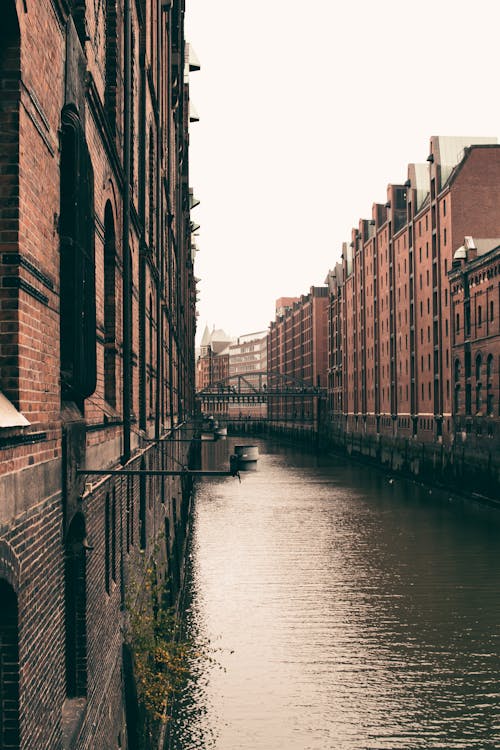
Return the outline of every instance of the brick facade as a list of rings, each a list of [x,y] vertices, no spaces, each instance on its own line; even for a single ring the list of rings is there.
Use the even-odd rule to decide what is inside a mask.
[[[277,315],[275,320],[270,323],[267,358],[269,372],[282,374],[299,385],[327,387],[328,351],[328,287],[323,287],[311,287],[309,293],[298,298],[279,298],[277,305]],[[314,424],[317,417],[317,404],[314,396],[301,398],[280,395],[268,398],[268,417],[270,421],[307,422]],[[277,381],[272,383],[270,387],[276,388]],[[283,300],[292,304],[284,305]],[[282,388],[281,380],[278,387]]]
[[[329,319],[330,342],[329,365],[329,399],[330,419],[337,428],[349,432],[432,441],[454,441],[450,289],[448,275],[452,265],[453,254],[465,235],[496,237],[500,235],[500,205],[497,198],[500,187],[500,146],[482,139],[432,137],[430,144],[430,154],[426,165],[408,165],[408,179],[404,185],[388,185],[386,205],[373,204],[371,220],[362,220],[343,250],[342,274],[329,275],[330,298]]]
[[[499,442],[498,426],[500,422],[500,383],[499,379],[500,367],[500,245],[497,240],[487,241],[486,247],[480,247],[484,242],[468,236],[463,246],[457,250],[449,276],[452,338],[451,348],[453,395],[453,409],[455,433],[464,441],[484,436]]]
[[[180,577],[181,530],[189,500],[189,484],[180,478],[150,479],[77,474],[77,469],[172,468],[186,463],[188,446],[174,438],[190,436],[185,423],[194,410],[195,285],[192,261],[188,159],[189,97],[189,52],[184,40],[184,0],[169,2],[121,0],[94,3],[84,0],[5,0],[0,33],[0,469],[0,590],[7,605],[0,618],[0,644],[13,668],[0,684],[0,746],[7,748],[132,748],[123,638],[126,599],[155,550],[157,575],[174,594]]]

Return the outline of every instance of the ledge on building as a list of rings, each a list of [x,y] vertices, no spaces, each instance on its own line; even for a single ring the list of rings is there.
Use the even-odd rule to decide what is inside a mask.
[[[62,741],[62,746],[64,750],[70,750],[75,747],[76,742],[83,723],[87,701],[85,697],[67,698],[64,702],[62,709],[62,719],[61,723]]]
[[[4,394],[0,390],[0,428],[25,427],[30,426],[30,422],[19,412]]]

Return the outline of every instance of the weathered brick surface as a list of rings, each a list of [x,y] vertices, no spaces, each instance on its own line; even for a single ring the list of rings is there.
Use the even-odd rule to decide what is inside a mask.
[[[343,279],[331,287],[329,322],[330,330],[329,400],[331,421],[336,425],[343,424],[347,432],[376,434],[397,438],[410,438],[426,443],[436,441],[453,442],[457,429],[454,419],[453,325],[449,273],[452,267],[454,253],[467,235],[479,238],[500,238],[500,209],[496,196],[500,187],[500,149],[499,145],[482,143],[463,147],[453,164],[448,163],[454,145],[432,138],[430,166],[425,173],[415,165],[409,165],[409,179],[404,186],[389,185],[387,204],[374,204],[370,225],[364,219],[353,233],[350,245],[344,247]],[[498,318],[497,290],[491,270],[484,283],[475,283],[472,306],[483,306],[483,327],[472,347],[474,358],[481,352],[485,372],[488,355],[494,364],[498,356],[493,330]],[[486,414],[486,402],[477,415],[490,418],[481,430],[491,439],[498,430],[498,411]],[[491,401],[496,399],[497,382],[490,364],[489,393]],[[340,344],[334,344],[333,330],[342,332]],[[486,324],[486,307],[492,320]]]
[[[0,390],[29,421],[29,426],[0,428],[0,577],[17,604],[20,748],[41,750],[126,748],[128,743],[125,711],[122,649],[126,622],[124,611],[127,592],[136,589],[155,555],[158,578],[166,583],[173,571],[178,588],[182,560],[177,556],[189,493],[179,479],[155,479],[78,477],[77,468],[140,467],[171,469],[188,460],[186,443],[151,443],[153,436],[167,437],[182,415],[193,410],[194,376],[194,289],[188,218],[187,87],[182,85],[184,69],[183,0],[175,0],[166,12],[153,0],[140,5],[131,1],[131,164],[128,238],[122,239],[126,206],[124,183],[125,28],[124,0],[110,0],[106,3],[5,0],[0,33]],[[92,175],[94,224],[97,385],[91,396],[69,395],[61,390],[60,304],[67,292],[61,270],[63,196],[61,190],[63,130],[62,112],[69,103],[75,110],[82,171],[72,182],[82,196],[82,180]],[[131,254],[131,354],[130,455],[126,455],[122,397],[124,377],[123,278],[124,252]],[[105,246],[114,227],[114,285],[105,286]],[[140,549],[141,491],[146,544]],[[74,655],[70,671],[74,685],[66,675],[66,655]],[[110,399],[110,374],[114,373],[115,397]],[[74,248],[85,232],[70,236]],[[110,297],[114,308],[114,325],[110,325]],[[83,157],[88,150],[91,172]]]

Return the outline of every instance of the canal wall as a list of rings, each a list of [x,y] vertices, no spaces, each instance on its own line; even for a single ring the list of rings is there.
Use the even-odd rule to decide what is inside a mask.
[[[320,444],[324,447],[376,465],[391,473],[401,474],[429,485],[446,488],[455,493],[500,503],[500,455],[495,445],[485,445],[483,441],[470,436],[466,439],[447,443],[423,443],[412,439],[344,432],[331,428],[324,430],[320,437]]]

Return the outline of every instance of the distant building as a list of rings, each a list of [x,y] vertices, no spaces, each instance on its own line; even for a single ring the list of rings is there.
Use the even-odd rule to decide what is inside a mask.
[[[283,375],[292,382],[314,386],[320,385],[326,388],[328,364],[327,352],[328,334],[328,286],[312,286],[308,294],[295,298],[280,298],[276,305],[277,312],[276,319],[270,325],[268,340],[268,370]],[[281,395],[268,400],[268,415],[270,419],[313,423],[316,418],[316,403],[313,397],[297,399],[291,396]]]
[[[200,391],[215,383],[222,381],[228,377],[229,373],[229,346],[233,339],[222,330],[213,328],[212,333],[206,325],[200,346],[200,353],[196,365],[196,390]],[[219,415],[227,413],[227,404],[223,403],[215,405],[213,411]]]
[[[500,316],[499,312],[500,266],[500,238],[488,239],[478,239],[466,235],[463,244],[455,251],[451,270],[449,274],[452,334],[453,407],[455,432],[464,438],[471,433],[477,436],[484,435],[498,439],[500,385],[499,378],[500,350]]]
[[[328,392],[328,403],[329,413],[342,412],[343,404],[342,364],[343,358],[343,341],[342,318],[343,267],[341,263],[337,263],[333,270],[329,271],[325,281],[328,286],[330,298],[328,322],[328,378],[327,382]]]
[[[280,317],[284,315],[287,311],[291,309],[295,303],[299,301],[300,297],[282,297],[276,300],[275,309],[276,317]]]
[[[254,373],[265,373],[267,370],[267,338],[268,332],[266,330],[238,337],[237,341],[229,345],[229,374],[234,375]]]
[[[250,417],[265,417],[267,412],[266,404],[261,402],[254,391],[261,391],[267,384],[267,342],[268,334],[267,330],[252,333],[241,336],[234,343],[229,346],[229,375],[233,378],[229,384],[236,388],[242,388],[249,393],[241,397],[240,403],[231,403],[229,409],[230,415]],[[237,384],[238,376],[243,376]]]

